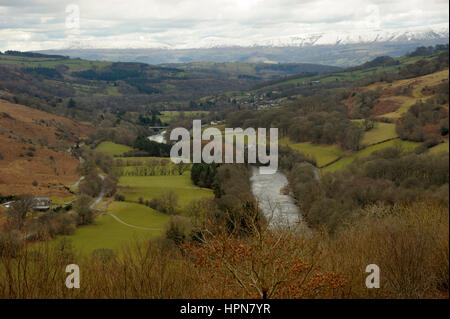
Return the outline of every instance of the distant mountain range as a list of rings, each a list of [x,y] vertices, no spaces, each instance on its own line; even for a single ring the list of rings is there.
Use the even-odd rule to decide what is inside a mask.
[[[389,55],[394,57],[403,55],[419,46],[426,45],[445,44],[449,42],[449,27],[446,23],[432,26],[404,29],[380,30],[365,30],[349,32],[333,31],[265,39],[251,42],[241,39],[206,38],[192,46],[187,44],[173,46],[165,44],[160,45],[152,43],[151,48],[127,48],[107,49],[93,48],[92,44],[80,42],[77,47],[64,50],[48,50],[39,52],[50,54],[61,54],[85,59],[130,62],[140,62],[152,64],[182,63],[191,62],[219,62],[292,63],[317,63],[343,67],[361,64],[381,55]]]
[[[364,30],[348,32],[333,31],[284,37],[259,41],[251,44],[251,46],[286,47],[299,47],[321,45],[341,45],[383,42],[404,43],[414,41],[421,41],[448,40],[449,36],[449,28],[448,24],[440,24],[438,25],[406,29],[380,30]]]

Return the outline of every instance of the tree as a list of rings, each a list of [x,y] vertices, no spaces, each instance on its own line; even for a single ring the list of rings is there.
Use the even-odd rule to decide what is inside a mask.
[[[80,193],[85,194],[91,197],[94,197],[99,195],[102,189],[103,185],[103,181],[101,177],[97,174],[92,172],[92,173],[86,176],[85,179],[79,186]]]
[[[77,215],[77,224],[80,225],[87,225],[92,223],[93,219],[93,212],[90,206],[92,201],[91,197],[83,194],[77,198],[74,204],[74,210]]]
[[[68,102],[67,107],[70,108],[75,108],[76,106],[76,104],[75,99],[74,101],[71,97],[70,100]]]
[[[360,141],[362,137],[362,130],[359,128],[355,126],[349,126],[345,131],[345,139],[342,146],[346,147],[344,148],[350,149],[355,151],[359,150],[360,145]]]
[[[172,215],[176,214],[178,209],[178,196],[175,192],[171,191],[170,191],[160,195],[159,198],[155,198],[150,201],[149,206],[154,209],[162,213]]]
[[[177,164],[177,171],[179,175],[183,175],[183,173],[189,169],[189,166],[186,164],[182,162],[181,162]]]
[[[13,229],[17,229],[21,230],[23,227],[25,221],[26,215],[32,208],[34,203],[34,198],[30,195],[22,195],[18,200],[14,201],[8,211],[8,225]]]
[[[166,230],[165,234],[166,238],[172,240],[177,246],[181,246],[185,241],[186,237],[185,232],[185,226],[184,226],[180,217],[176,216],[172,216],[170,219],[169,224]]]
[[[281,230],[273,231],[266,227],[262,227],[249,221],[253,227],[252,236],[244,237],[228,232],[212,232],[207,226],[199,244],[189,244],[184,246],[197,265],[193,274],[208,295],[213,298],[299,298],[332,297],[343,296],[346,282],[342,276],[333,272],[321,272],[316,265],[320,252],[319,248],[306,241],[294,230]],[[222,289],[217,289],[217,283],[222,283]]]

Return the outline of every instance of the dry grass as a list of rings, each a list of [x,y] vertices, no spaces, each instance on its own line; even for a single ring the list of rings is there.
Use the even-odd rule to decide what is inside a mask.
[[[323,266],[333,270],[339,270],[350,282],[349,296],[356,298],[434,298],[443,297],[448,293],[449,271],[449,221],[448,208],[432,202],[422,202],[414,204],[389,207],[380,205],[367,208],[368,215],[354,224],[348,226],[334,238],[325,237],[319,238],[327,252],[322,262]],[[365,269],[368,264],[377,264],[380,268],[380,289],[366,289],[365,284],[366,275]]]
[[[449,230],[448,207],[432,202],[419,202],[391,207],[379,205],[366,208],[364,217],[346,226],[331,237],[320,232],[306,237],[301,234],[287,231],[266,231],[250,238],[215,237],[205,242],[203,247],[181,250],[166,241],[151,241],[137,242],[116,253],[108,250],[87,256],[77,255],[67,243],[63,245],[39,245],[20,250],[13,258],[7,257],[4,249],[0,262],[0,298],[164,298],[261,297],[266,290],[267,296],[287,298],[303,297],[364,298],[440,298],[448,296],[449,270]],[[81,273],[81,289],[67,289],[65,285],[65,266],[71,263],[79,264]],[[380,289],[367,289],[365,285],[366,276],[365,269],[368,264],[377,264],[380,268]],[[325,294],[311,294],[324,288]],[[304,282],[298,278],[308,278]]]
[[[409,79],[404,79],[392,82],[394,83],[379,82],[363,87],[358,88],[357,91],[364,92],[378,89],[381,89],[382,96],[374,104],[372,111],[372,115],[381,118],[393,120],[400,118],[403,114],[407,112],[411,105],[415,104],[419,99],[424,98],[423,89],[427,87],[433,87],[440,84],[445,80],[449,78],[449,71],[448,69]],[[353,98],[343,101],[351,111],[354,106],[353,104]],[[401,89],[405,89],[404,93],[397,93]],[[431,95],[428,93],[427,97]]]
[[[78,138],[82,138],[93,131],[92,127],[74,122],[69,119],[20,105],[0,100],[0,159],[0,192],[4,195],[16,195],[27,193],[42,196],[66,197],[71,194],[63,187],[73,183],[79,178],[76,169],[79,161],[66,152],[68,147],[73,145]],[[32,186],[33,181],[37,181],[39,186]]]

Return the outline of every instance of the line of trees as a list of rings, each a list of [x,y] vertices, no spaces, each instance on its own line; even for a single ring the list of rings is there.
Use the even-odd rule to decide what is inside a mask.
[[[329,173],[322,176],[320,180],[315,177],[314,168],[311,164],[304,162],[296,163],[287,173],[290,187],[299,205],[309,224],[314,227],[325,226],[330,232],[334,232],[348,222],[360,218],[364,208],[371,205],[380,204],[393,205],[410,202],[421,199],[433,199],[445,206],[449,203],[448,191],[449,183],[449,153],[416,155],[415,153],[406,153],[398,144],[397,146],[380,150],[373,153],[368,157],[357,160],[344,169],[335,173]]]

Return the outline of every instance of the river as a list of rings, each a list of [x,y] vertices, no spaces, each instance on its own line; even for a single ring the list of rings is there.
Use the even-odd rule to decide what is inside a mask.
[[[165,138],[166,131],[164,130],[157,134],[149,136],[148,139],[155,142],[162,143],[166,144],[167,143],[166,136]]]
[[[301,231],[308,232],[310,231],[303,219],[297,206],[294,199],[289,195],[282,194],[282,189],[289,183],[285,175],[279,171],[274,174],[260,174],[258,167],[252,167],[252,175],[250,179],[252,192],[258,202],[259,206],[271,227],[276,227],[278,226],[291,228],[296,227]]]
[[[271,226],[292,227],[298,227],[298,229],[305,232],[309,232],[310,230],[304,221],[296,204],[294,199],[289,195],[281,194],[282,190],[288,183],[286,176],[278,170],[275,174],[266,175],[259,173],[259,169],[256,167],[252,167],[252,175],[250,179],[252,193],[257,200],[260,208]],[[163,131],[158,134],[147,137],[152,141],[160,143],[167,143],[165,136],[166,131]],[[318,176],[317,172],[314,173]]]

